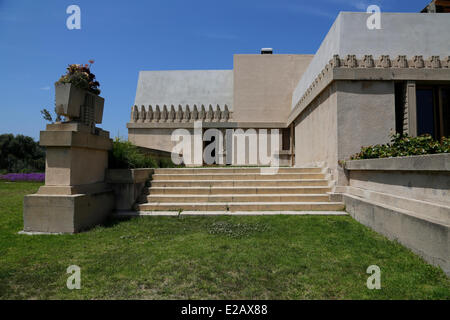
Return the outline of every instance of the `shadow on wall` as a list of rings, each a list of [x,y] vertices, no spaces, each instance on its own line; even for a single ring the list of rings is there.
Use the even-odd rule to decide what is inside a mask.
[[[372,81],[340,81],[341,84],[338,91],[358,95],[364,94],[381,95],[387,95],[392,94],[392,89],[388,86],[383,86],[377,85],[381,82],[391,83],[391,81],[378,81],[375,83]]]

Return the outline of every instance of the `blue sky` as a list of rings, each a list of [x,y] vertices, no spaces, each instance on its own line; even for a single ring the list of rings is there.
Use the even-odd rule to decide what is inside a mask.
[[[428,0],[318,0],[314,1],[286,0],[228,0],[224,1],[208,0],[137,0],[119,1],[97,0],[0,0],[0,133],[26,134],[38,139],[40,130],[44,130],[46,122],[40,116],[41,108],[54,109],[54,83],[65,71],[66,66],[71,63],[86,63],[90,58],[95,60],[92,70],[96,75],[101,84],[102,95],[105,99],[104,121],[101,127],[110,131],[112,136],[127,136],[126,125],[135,96],[139,70],[208,69],[233,69],[233,54],[258,53],[261,47],[273,47],[276,53],[315,53],[339,11],[365,11],[370,4],[379,5],[384,12],[418,12],[427,4]],[[81,7],[81,30],[67,30],[66,25],[66,8],[73,3]]]

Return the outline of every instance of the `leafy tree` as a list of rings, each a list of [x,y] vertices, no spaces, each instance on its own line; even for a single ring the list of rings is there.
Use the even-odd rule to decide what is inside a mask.
[[[22,135],[2,134],[0,137],[0,171],[4,173],[20,173],[43,172],[45,171],[45,150],[36,142],[30,137]]]

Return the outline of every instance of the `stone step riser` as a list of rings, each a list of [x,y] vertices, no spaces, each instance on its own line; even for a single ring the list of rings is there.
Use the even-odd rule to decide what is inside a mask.
[[[273,195],[248,195],[250,196],[232,195],[227,196],[223,195],[221,196],[148,196],[147,199],[148,203],[172,203],[179,202],[183,203],[218,202],[290,202],[329,202],[329,195],[316,195],[298,196],[294,195],[290,196],[286,195],[281,196]]]
[[[252,188],[241,188],[237,187],[235,188],[179,188],[174,189],[168,188],[149,188],[148,192],[151,195],[207,195],[234,194],[325,194],[331,191],[331,188],[323,188],[319,187],[315,188],[310,187],[306,188],[279,188],[275,187],[271,188],[258,187]]]
[[[191,181],[202,180],[220,181],[223,180],[290,180],[313,179],[325,179],[325,175],[320,173],[316,174],[278,174],[270,175],[248,174],[241,174],[243,175],[235,174],[191,174],[182,175],[160,174],[154,174],[152,177],[153,181],[181,180]]]
[[[152,187],[184,187],[188,188],[203,187],[263,187],[290,187],[313,186],[328,186],[328,180],[308,180],[276,181],[278,180],[270,181],[257,180],[251,181],[223,181],[217,180],[219,181],[152,181],[151,184]]]
[[[284,204],[272,203],[242,204],[228,203],[230,204],[218,203],[203,203],[193,204],[179,203],[181,204],[173,203],[171,204],[143,204],[138,206],[138,211],[176,211],[180,210],[195,211],[270,211],[339,211],[344,209],[344,205],[340,203],[326,203],[316,204],[306,203]]]
[[[172,169],[155,169],[155,174],[176,174],[174,175],[182,174],[204,174],[232,173],[243,174],[247,173],[252,174],[259,174],[262,172],[261,168],[232,168],[234,169],[226,168],[201,168],[197,169],[193,168],[181,169]],[[277,168],[278,173],[320,173],[324,170],[321,168]]]

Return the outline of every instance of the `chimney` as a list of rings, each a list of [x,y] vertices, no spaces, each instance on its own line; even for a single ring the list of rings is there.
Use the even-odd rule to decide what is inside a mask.
[[[262,47],[261,52],[262,55],[267,54],[273,54],[273,49],[271,48],[263,48]]]

